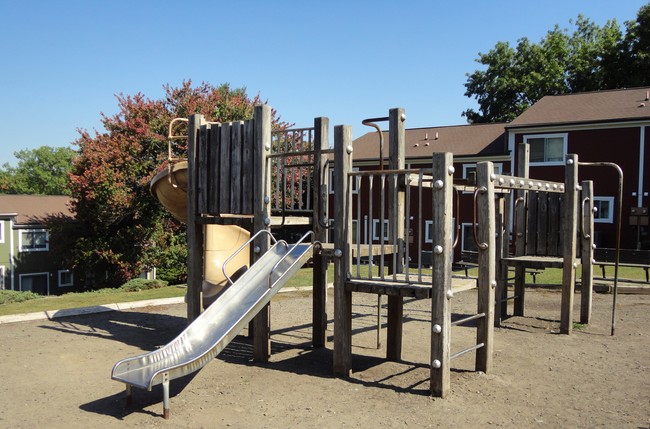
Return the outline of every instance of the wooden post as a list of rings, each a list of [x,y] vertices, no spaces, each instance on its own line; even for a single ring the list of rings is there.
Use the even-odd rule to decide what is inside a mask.
[[[503,257],[507,257],[508,247],[508,225],[507,218],[509,213],[506,202],[507,197],[500,196],[497,201],[495,210],[496,216],[495,220],[496,224],[496,273],[497,285],[495,301],[495,316],[494,321],[495,327],[499,327],[503,318],[507,317],[507,301],[504,300],[507,296],[507,289],[508,267],[502,260]]]
[[[562,216],[561,228],[563,239],[563,261],[562,294],[561,310],[560,331],[563,334],[571,334],[573,327],[573,306],[575,286],[575,269],[574,264],[576,259],[577,231],[577,225],[578,219],[577,215],[578,185],[578,156],[574,154],[568,154],[566,158],[564,204]]]
[[[432,290],[430,376],[430,387],[432,396],[445,397],[450,389],[450,352],[451,330],[451,314],[449,302],[451,298],[451,264],[453,256],[453,203],[453,157],[451,153],[435,153],[433,157],[433,171],[434,187],[432,191],[432,236],[434,249],[432,261]]]
[[[491,177],[494,171],[492,162],[479,162],[477,166],[477,185],[479,190],[478,201],[478,221],[479,225],[477,236],[479,242],[478,257],[479,270],[478,277],[478,298],[477,313],[484,313],[486,316],[477,320],[477,344],[483,343],[483,347],[477,349],[475,367],[477,371],[490,372],[492,367],[494,323],[494,315],[496,280],[496,242],[494,185]]]
[[[515,214],[514,212],[516,232],[514,230],[515,248],[515,256],[524,256],[526,251],[527,223],[526,209],[527,191],[523,190],[516,191]],[[521,266],[515,266],[515,282],[514,293],[515,295],[513,313],[516,316],[523,316],[525,304],[525,267]],[[517,163],[517,177],[529,178],[529,163],[530,149],[528,144],[522,143],[518,144]]]
[[[315,136],[314,143],[314,168],[313,177],[314,189],[313,196],[314,200],[313,207],[313,228],[315,241],[326,242],[326,230],[324,226],[327,222],[328,176],[326,164],[328,155],[323,151],[329,148],[329,119],[324,117],[314,119]],[[326,307],[327,297],[327,278],[328,258],[323,256],[322,252],[317,252],[313,258],[313,290],[312,339],[313,347],[317,348],[324,347],[326,343],[327,317]]]
[[[335,168],[334,173],[335,207],[334,274],[334,335],[333,368],[335,375],[349,377],[351,370],[352,353],[351,344],[352,292],[344,288],[350,271],[351,262],[352,222],[352,196],[348,174],[352,168],[352,128],[348,125],[339,125],[334,128],[334,144]]]
[[[404,256],[405,246],[404,231],[405,193],[404,184],[398,182],[398,175],[392,174],[389,184],[389,226],[390,242],[396,245],[396,251],[392,255],[394,263],[390,264],[394,273],[402,273],[404,269]],[[405,113],[403,108],[394,108],[389,110],[389,151],[390,155],[389,166],[390,170],[403,170],[405,166]],[[397,361],[401,360],[403,304],[403,297],[388,295],[387,325],[387,359]]]
[[[266,160],[271,148],[271,108],[267,105],[257,105],[254,110],[254,136],[255,142],[253,150],[254,154],[254,169],[253,208],[254,212],[253,233],[267,228],[270,224],[270,198],[271,194],[270,183],[270,173],[266,167]],[[254,319],[253,326],[254,348],[253,352],[255,361],[262,362],[267,362],[270,355],[270,302],[262,309]],[[254,247],[251,256],[252,264],[263,255],[270,247],[270,241],[268,235],[262,234],[252,243]]]
[[[593,181],[582,181],[582,235],[581,258],[582,267],[581,280],[581,294],[580,323],[589,324],[591,319],[593,287],[593,255],[594,233],[594,215],[593,210],[594,204],[593,185]]]
[[[197,215],[198,195],[197,185],[198,181],[198,174],[197,167],[199,163],[197,148],[200,130],[205,123],[203,115],[195,114],[190,116],[188,127],[188,188],[187,195],[188,201],[187,208],[188,212],[187,219],[188,263],[187,270],[188,274],[187,301],[187,319],[189,325],[201,314],[201,292],[203,277],[203,268],[204,226],[196,222]]]

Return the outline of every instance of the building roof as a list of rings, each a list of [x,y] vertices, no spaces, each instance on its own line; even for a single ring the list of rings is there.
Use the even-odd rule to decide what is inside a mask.
[[[20,225],[37,225],[41,224],[43,219],[51,215],[63,215],[72,217],[73,215],[70,210],[69,205],[71,198],[67,196],[33,195],[18,195],[0,194],[0,216],[16,216],[16,223]]]
[[[509,124],[506,128],[528,127],[532,126],[608,122],[616,122],[634,120],[650,120],[650,87],[590,92],[544,97],[529,108]]]
[[[434,152],[450,152],[457,156],[484,156],[507,155],[507,143],[505,137],[505,123],[487,124],[464,125],[409,129],[405,130],[405,138],[406,142],[405,155],[406,159],[430,158]],[[379,137],[377,131],[372,131],[354,140],[354,160],[379,160]],[[384,145],[384,158],[388,159],[389,154],[388,143],[388,131],[383,131]]]

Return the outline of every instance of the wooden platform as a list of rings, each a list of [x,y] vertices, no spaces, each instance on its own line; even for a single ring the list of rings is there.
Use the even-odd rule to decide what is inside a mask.
[[[423,299],[430,299],[432,290],[431,283],[431,277],[422,276],[423,283],[406,283],[404,275],[400,275],[397,282],[389,281],[367,280],[358,279],[350,280],[345,283],[346,290],[352,292],[359,292],[392,296],[411,297]],[[477,280],[473,278],[452,278],[452,291],[456,293],[473,289],[477,287]]]
[[[517,256],[515,257],[509,257],[501,259],[504,261],[510,266],[522,266],[528,268],[535,268],[539,269],[550,268],[563,268],[563,257],[545,256]]]

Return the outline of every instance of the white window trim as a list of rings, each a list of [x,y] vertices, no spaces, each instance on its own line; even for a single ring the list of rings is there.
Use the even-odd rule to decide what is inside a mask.
[[[462,223],[461,226],[461,238],[460,236],[461,242],[461,251],[465,251],[469,250],[465,248],[465,231],[467,226],[470,230],[470,235],[471,233],[470,239],[474,240],[473,236],[473,232],[472,227],[473,229],[473,224],[471,223]]]
[[[2,265],[0,265],[0,290],[5,290],[6,288],[5,284],[6,266]]]
[[[433,221],[431,220],[427,220],[426,222],[425,220],[424,240],[425,243],[433,243],[432,234],[431,230],[433,226]],[[432,236],[431,237],[431,238],[428,237]]]
[[[65,270],[58,270],[58,286],[61,287],[72,287],[74,284],[74,275],[72,271],[67,269]],[[65,283],[65,285],[62,281],[62,274],[64,274],[69,272],[70,276],[71,283]]]
[[[476,169],[477,165],[476,163],[470,163],[466,164],[463,164],[463,171],[462,178],[464,179],[468,179],[467,174],[469,169],[472,168]],[[498,162],[500,163],[493,163],[494,171],[495,174],[502,174],[503,168],[503,163]]]
[[[532,166],[563,166],[565,162],[568,149],[568,133],[556,133],[552,134],[538,134],[524,135],[524,143],[528,144],[528,139],[549,138],[563,138],[563,160],[559,161],[539,162],[530,162],[529,165]]]
[[[608,201],[609,203],[610,210],[607,218],[597,218],[594,215],[594,223],[613,223],[614,205],[614,196],[594,196],[594,203],[598,201]],[[594,206],[595,208],[595,203]]]
[[[380,231],[380,225],[379,223],[381,219],[373,219],[372,233],[373,235],[373,241],[380,241],[380,235],[379,237]],[[384,219],[384,242],[388,242],[390,238],[389,224],[389,220],[388,219]]]
[[[329,171],[329,193],[332,194],[334,193],[334,168],[330,168]],[[358,185],[361,179],[361,176],[354,176],[355,181],[352,186],[352,193],[354,194],[358,194],[358,190],[359,186]],[[354,167],[350,170],[353,172],[358,172],[360,168]]]
[[[5,233],[4,235],[5,227],[5,220],[0,219],[0,243],[4,243],[5,241]]]
[[[37,276],[45,276],[47,281],[47,287],[46,285],[47,295],[51,294],[50,293],[50,277],[48,272],[35,272],[37,273],[19,274],[19,291],[23,291],[22,285],[23,279],[24,277]]]
[[[49,234],[48,230],[44,229],[20,229],[18,234],[19,238],[19,252],[40,252],[49,251]],[[22,238],[23,236],[23,232],[45,232],[45,247],[40,249],[27,248],[27,249],[23,248]]]

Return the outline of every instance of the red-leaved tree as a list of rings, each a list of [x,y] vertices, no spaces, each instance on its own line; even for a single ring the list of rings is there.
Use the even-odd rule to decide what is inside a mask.
[[[169,215],[150,193],[149,182],[167,157],[167,132],[170,121],[176,117],[186,117],[195,113],[203,114],[209,121],[224,122],[251,119],[254,105],[261,103],[259,96],[249,98],[245,88],[231,88],[227,83],[216,87],[206,82],[193,87],[190,80],[177,87],[165,86],[165,97],[153,101],[142,94],[117,96],[119,112],[112,116],[102,115],[103,132],[80,130],[80,136],[76,143],[79,149],[70,178],[73,211],[76,215],[73,222],[51,221],[52,250],[68,265],[85,276],[86,284],[92,287],[115,286],[152,267],[157,267],[159,277],[172,282],[184,281],[186,265],[186,251],[185,228]],[[288,125],[273,111],[273,123],[276,128],[284,128]]]

